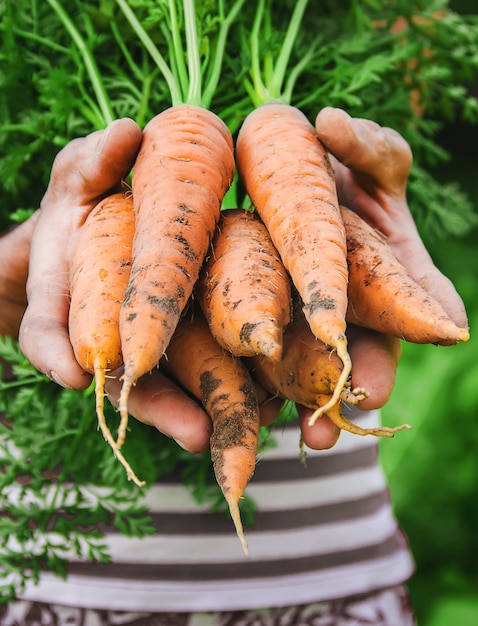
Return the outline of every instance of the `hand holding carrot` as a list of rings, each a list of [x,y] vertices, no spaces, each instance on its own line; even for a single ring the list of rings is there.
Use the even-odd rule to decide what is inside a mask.
[[[31,246],[29,270],[27,285],[28,305],[21,325],[19,338],[22,351],[35,367],[66,387],[85,388],[91,383],[91,374],[85,373],[75,359],[69,339],[68,326],[69,298],[69,265],[79,228],[101,197],[112,191],[129,172],[141,141],[141,130],[131,119],[124,119],[113,122],[105,131],[97,131],[84,138],[79,138],[71,142],[58,154],[53,165],[49,186],[42,201],[37,224]]]
[[[22,323],[21,344],[25,356],[41,371],[49,375],[62,385],[78,389],[85,388],[91,381],[91,373],[85,371],[77,362],[70,342],[68,321],[69,309],[68,279],[73,251],[78,238],[78,229],[97,204],[99,199],[118,186],[122,177],[128,174],[141,140],[141,130],[130,120],[120,120],[111,125],[108,130],[95,132],[85,138],[75,140],[59,153],[53,167],[49,187],[43,199],[41,209],[27,222],[0,238],[0,297],[2,301],[2,315],[0,321],[2,333],[14,335],[26,306],[25,287],[28,272],[28,307]],[[144,377],[133,391],[131,397],[131,412],[138,419],[157,428],[180,443],[187,450],[197,452],[208,448],[212,422],[203,410],[162,374],[156,372],[154,376]],[[108,379],[107,391],[114,404],[119,396],[121,370]],[[31,261],[28,269],[31,235]],[[32,232],[37,221],[39,227]]]
[[[316,119],[316,128],[319,138],[331,153],[340,201],[357,213],[374,228],[380,231],[399,260],[419,285],[438,301],[457,325],[463,328],[467,328],[467,317],[463,303],[450,280],[438,270],[423,243],[408,206],[406,196],[406,185],[412,162],[412,153],[406,141],[393,129],[382,127],[369,120],[353,118],[341,109],[326,107],[319,112]]]

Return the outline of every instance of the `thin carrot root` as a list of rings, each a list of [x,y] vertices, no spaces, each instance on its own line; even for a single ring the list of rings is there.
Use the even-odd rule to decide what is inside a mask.
[[[225,498],[239,539],[243,550],[246,555],[250,554],[245,536],[239,508],[239,502],[246,488],[255,466],[255,462],[251,467],[251,450],[255,460],[256,449],[250,447],[247,442],[224,449],[220,438],[216,432],[211,441],[211,449],[213,464],[215,468],[218,483],[222,490]],[[240,477],[239,481],[235,480],[231,480],[231,476]],[[255,440],[253,444],[255,447]],[[246,472],[243,471],[247,468]]]
[[[351,374],[352,364],[350,356],[347,349],[347,344],[344,337],[344,340],[339,342],[336,347],[337,349],[337,354],[343,364],[343,369],[338,379],[332,395],[331,395],[329,400],[322,406],[316,409],[316,410],[309,420],[309,424],[312,426],[319,417],[324,414],[329,412],[335,405],[340,404],[340,399],[342,394],[347,387],[347,382]]]
[[[249,556],[249,550],[247,542],[245,538],[241,517],[238,502],[231,498],[225,497],[229,507],[229,511],[235,527],[237,535],[239,539],[245,555]]]
[[[411,429],[410,424],[405,424],[395,427],[389,427],[363,428],[348,420],[343,414],[341,410],[341,404],[339,401],[327,410],[327,415],[332,422],[339,428],[354,434],[362,436],[371,435],[379,437],[385,437],[392,438],[396,432],[406,429]],[[324,413],[321,407],[315,411],[309,419],[309,425],[313,426],[317,418]],[[329,401],[326,403],[327,407],[330,403]]]
[[[125,440],[129,421],[128,400],[133,384],[133,378],[123,375],[122,380],[122,384],[118,404],[118,408],[120,416],[120,422],[116,442],[118,450],[121,448]]]
[[[364,387],[358,387],[353,389],[347,388],[343,389],[340,398],[342,401],[353,405],[358,405],[360,402],[369,397],[369,393]]]
[[[103,358],[97,357],[95,364],[95,383],[96,405],[96,412],[98,421],[98,425],[105,440],[110,446],[115,456],[125,470],[127,475],[128,480],[134,482],[137,486],[141,487],[145,486],[145,482],[140,480],[120,450],[118,445],[113,436],[110,429],[107,424],[104,412],[105,386],[106,373],[107,369]]]

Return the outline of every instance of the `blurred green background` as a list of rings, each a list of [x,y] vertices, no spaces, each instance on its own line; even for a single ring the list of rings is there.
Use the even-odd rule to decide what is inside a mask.
[[[471,332],[470,342],[451,348],[404,344],[404,352],[391,400],[383,411],[386,424],[410,422],[414,428],[381,443],[381,459],[390,484],[392,502],[397,516],[408,538],[418,569],[408,585],[420,626],[475,626],[478,622],[478,353],[476,330],[478,326],[478,266],[477,227],[466,238],[427,241],[436,263],[454,282],[467,307]],[[441,132],[440,143],[452,153],[452,161],[434,171],[438,179],[446,185],[459,179],[476,208],[478,204],[478,162],[476,156],[478,128],[465,124],[448,124]]]

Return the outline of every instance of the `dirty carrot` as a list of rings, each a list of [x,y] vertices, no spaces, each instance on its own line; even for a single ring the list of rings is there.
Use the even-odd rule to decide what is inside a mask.
[[[231,183],[235,168],[234,164],[232,138],[225,124],[213,113],[199,106],[179,105],[167,109],[152,119],[144,129],[142,144],[134,168],[132,183],[136,219],[131,274],[120,315],[120,330],[124,364],[123,384],[119,404],[122,419],[117,444],[123,444],[128,418],[127,403],[130,389],[140,377],[153,369],[162,357],[195,284],[218,222],[222,200]]]
[[[280,360],[283,328],[290,322],[290,279],[266,228],[255,212],[238,209],[230,209],[222,212],[218,229],[213,240],[209,257],[203,268],[195,290],[213,335],[220,345],[236,356],[250,356],[261,353],[273,360]]]
[[[234,0],[222,16],[216,47],[203,55],[194,2],[168,3],[172,34],[167,56],[163,56],[126,0],[117,1],[127,21],[148,51],[167,85],[171,98],[171,107],[158,114],[145,127],[143,141],[133,173],[133,191],[137,223],[133,252],[133,265],[120,323],[125,369],[119,403],[121,422],[118,434],[118,445],[123,443],[128,420],[128,398],[131,388],[140,377],[155,367],[163,355],[197,279],[218,221],[222,200],[231,184],[235,171],[232,136],[224,122],[210,110],[220,76],[228,33],[245,0]]]
[[[95,378],[96,409],[99,427],[104,437],[127,472],[128,478],[140,486],[143,485],[119,450],[106,422],[104,412],[105,382],[108,371],[119,368],[123,362],[119,329],[120,310],[131,268],[132,244],[134,229],[134,215],[132,197],[120,192],[105,198],[96,205],[80,228],[78,237],[72,257],[70,276],[70,298],[69,327],[70,339],[77,360],[84,370],[93,374]]]
[[[283,104],[271,103],[259,107],[249,114],[239,132],[236,149],[238,170],[253,204],[264,222],[302,300],[304,313],[315,336],[336,351],[343,364],[343,368],[330,402],[330,406],[337,402],[350,374],[351,363],[347,348],[346,330],[347,288],[348,273],[347,266],[345,232],[339,208],[333,173],[327,153],[318,140],[313,127],[298,108]]]
[[[293,401],[316,411],[329,404],[343,369],[343,363],[335,352],[331,352],[329,347],[314,336],[305,318],[300,311],[295,311],[293,321],[284,332],[282,360],[276,364],[260,355],[245,360],[255,380],[272,395]],[[339,428],[360,436],[369,435],[392,437],[394,432],[409,427],[405,425],[393,428],[381,427],[365,429],[349,421],[343,414],[341,408],[343,401],[357,406],[367,395],[367,391],[361,387],[353,389],[348,385],[342,389],[340,399],[327,409],[326,415]]]
[[[349,283],[348,288],[349,302],[347,316],[349,322],[395,336],[409,342],[418,343],[438,343],[445,340],[455,344],[469,339],[468,329],[458,327],[438,302],[417,283],[396,257],[381,234],[372,228],[355,213],[345,207],[341,207],[342,216],[346,228],[349,270]]]
[[[226,500],[244,552],[249,553],[244,533],[238,504],[255,469],[260,421],[258,403],[254,386],[247,369],[241,361],[222,348],[213,337],[206,321],[200,311],[195,311],[193,315],[187,314],[182,318],[161,362],[163,369],[196,397],[210,417],[213,425],[213,431],[210,442],[211,455],[216,478]]]

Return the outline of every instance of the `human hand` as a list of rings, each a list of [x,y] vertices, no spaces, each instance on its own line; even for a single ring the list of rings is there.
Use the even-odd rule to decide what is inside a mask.
[[[412,162],[412,153],[406,141],[393,129],[381,127],[373,121],[350,117],[344,110],[327,107],[320,111],[316,119],[316,127],[319,138],[331,154],[340,202],[355,211],[373,227],[381,232],[399,260],[418,284],[437,300],[455,323],[460,327],[467,328],[467,318],[464,305],[453,284],[435,265],[420,236],[408,206],[406,195],[406,185]]]
[[[37,211],[29,219],[5,232],[0,238],[0,336],[9,336],[17,339],[20,325],[27,304],[26,291],[26,284],[28,269],[28,262],[30,250],[30,243],[35,225],[39,216]]]
[[[129,174],[142,138],[141,130],[132,120],[122,119],[113,123],[104,131],[97,131],[84,138],[75,139],[60,152],[54,162],[49,185],[35,218],[37,223],[32,239],[28,271],[28,245],[21,248],[21,258],[17,256],[16,282],[19,302],[25,307],[25,283],[27,271],[29,272],[27,286],[28,304],[20,329],[20,345],[24,354],[35,367],[63,386],[75,389],[84,389],[91,383],[91,375],[84,372],[75,359],[68,333],[69,291],[68,281],[69,267],[79,228],[99,200],[119,187],[123,178]],[[131,411],[138,419],[157,428],[193,452],[206,449],[211,428],[210,420],[201,408],[168,379],[159,373],[141,380],[131,395]],[[107,391],[114,402],[119,384],[119,372],[112,373],[107,385]],[[33,230],[19,227],[28,242]],[[4,245],[0,250],[3,257]]]
[[[58,154],[53,165],[49,186],[42,201],[31,247],[27,286],[28,305],[20,327],[19,339],[22,351],[35,367],[63,386],[78,389],[86,388],[91,383],[91,375],[84,372],[75,359],[68,332],[69,292],[69,266],[79,229],[89,213],[101,198],[117,188],[130,170],[141,141],[142,132],[130,118],[114,121],[105,131],[96,131],[86,137],[73,140]]]
[[[79,228],[99,200],[119,186],[122,178],[129,173],[141,140],[141,131],[130,119],[116,121],[107,129],[73,141],[59,153],[53,166],[49,186],[38,211],[31,220],[0,239],[0,259],[9,260],[8,272],[1,277],[0,294],[8,294],[13,301],[8,319],[2,315],[3,328],[11,328],[10,335],[17,331],[26,306],[25,286],[33,227],[37,224],[32,241],[28,282],[28,306],[21,326],[20,337],[22,351],[34,366],[63,386],[78,389],[86,388],[91,383],[91,375],[84,372],[76,361],[69,339],[68,326],[69,301],[68,284],[69,266]],[[129,406],[133,416],[176,440],[183,447],[193,453],[208,449],[212,427],[211,421],[202,408],[158,369],[141,379],[131,392]],[[121,371],[110,373],[105,388],[112,403],[116,404],[119,396]],[[270,421],[272,413],[277,413],[282,402],[275,399],[264,404],[261,413],[265,422]],[[261,403],[266,400],[265,393],[258,388]]]

